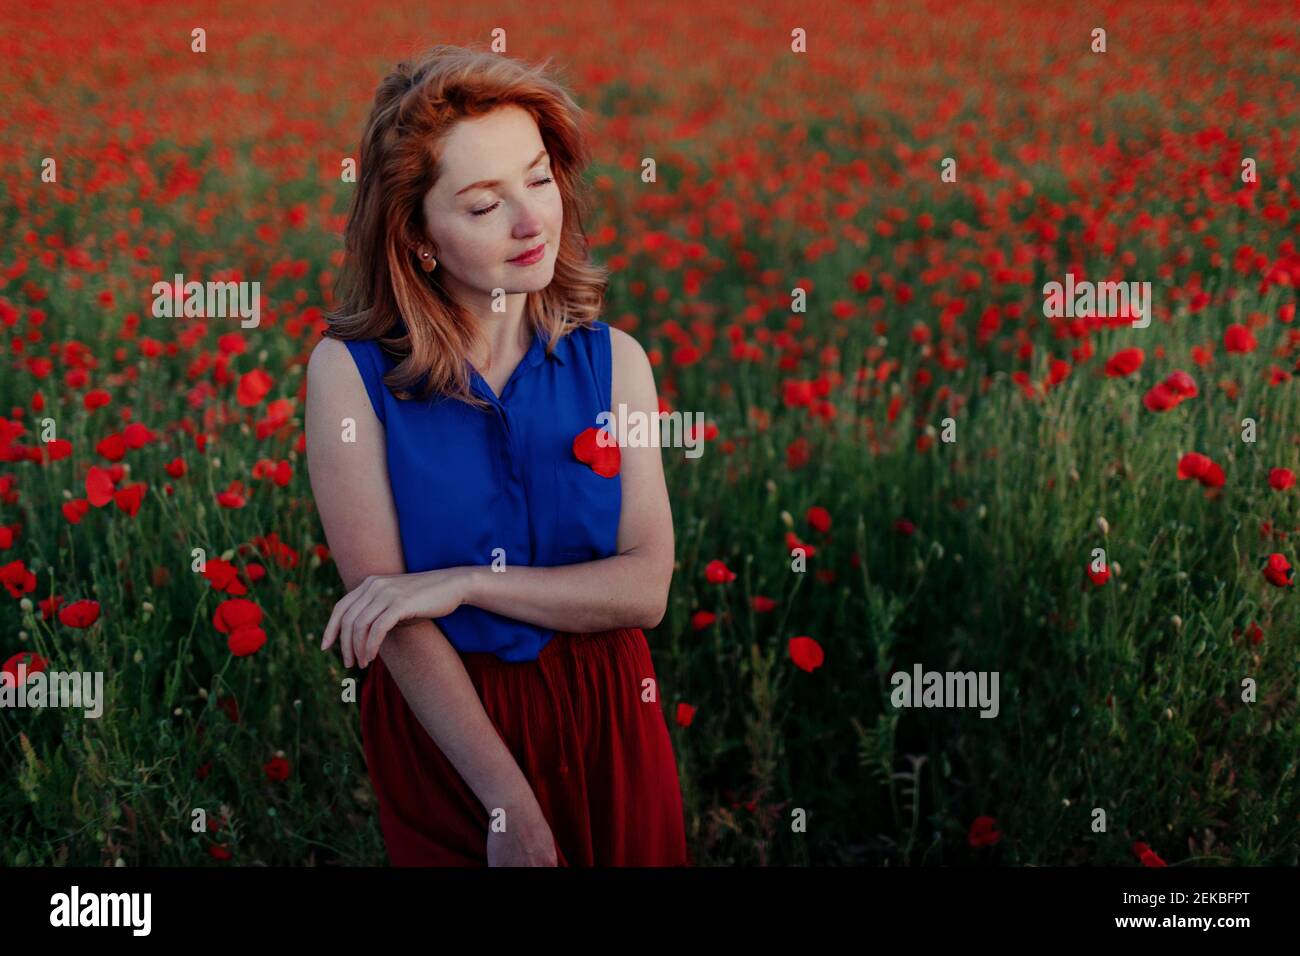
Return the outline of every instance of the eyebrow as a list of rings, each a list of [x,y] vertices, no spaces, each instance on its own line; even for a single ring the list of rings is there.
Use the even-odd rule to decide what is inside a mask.
[[[458,191],[455,195],[458,196],[470,190],[477,188],[491,188],[500,185],[500,180],[482,180],[471,184]],[[534,167],[544,158],[548,156],[546,149],[544,147],[524,170],[526,172]]]

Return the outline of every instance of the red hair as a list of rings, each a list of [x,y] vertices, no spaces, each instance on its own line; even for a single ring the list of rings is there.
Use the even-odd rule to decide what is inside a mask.
[[[582,173],[590,162],[590,151],[582,128],[583,112],[564,89],[546,74],[547,63],[535,68],[497,54],[440,43],[414,60],[403,60],[380,84],[362,137],[359,161],[360,173],[344,233],[344,259],[338,281],[339,307],[328,314],[325,335],[342,340],[375,339],[400,362],[383,380],[399,400],[444,393],[485,409],[488,405],[471,391],[467,359],[485,344],[476,318],[451,298],[433,273],[423,272],[413,246],[427,241],[422,200],[440,177],[442,140],[460,119],[480,116],[507,105],[522,107],[535,119],[563,202],[563,227],[552,281],[544,290],[526,293],[524,320],[532,330],[541,331],[552,349],[561,336],[598,318],[608,282],[608,270],[589,261],[582,217],[590,197]]]

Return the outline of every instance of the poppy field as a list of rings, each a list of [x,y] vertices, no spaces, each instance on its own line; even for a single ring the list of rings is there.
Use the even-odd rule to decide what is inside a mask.
[[[0,863],[8,865],[382,865],[386,859],[343,661],[318,646],[342,587],[312,501],[303,448],[304,367],[332,305],[358,136],[377,83],[399,59],[436,42],[489,45],[501,29],[508,56],[552,64],[590,120],[595,204],[586,228],[593,257],[611,269],[603,319],[637,337],[652,358],[663,410],[704,414],[703,454],[663,449],[679,557],[666,617],[648,636],[679,771],[695,865],[1236,866],[1300,863],[1300,618],[1294,568],[1300,564],[1300,194],[1300,31],[1292,6],[1267,2],[802,4],[530,5],[249,4],[163,6],[134,3],[8,5],[0,13],[0,500],[0,649],[10,696],[0,711]],[[176,277],[259,285],[258,317],[158,314]],[[78,707],[45,706],[24,696],[56,672],[102,677]],[[987,675],[995,706],[930,695],[927,673]]]

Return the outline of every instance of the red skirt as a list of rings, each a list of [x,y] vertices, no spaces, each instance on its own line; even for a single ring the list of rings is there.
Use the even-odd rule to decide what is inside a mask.
[[[559,866],[689,866],[680,785],[669,733],[660,702],[642,702],[643,680],[656,678],[643,630],[623,628],[590,634],[556,633],[535,661],[507,662],[489,653],[460,654],[488,716],[530,783],[555,839]],[[368,770],[378,801],[381,830],[393,866],[487,866],[488,812],[413,713],[381,657],[375,657],[361,690],[362,738]]]

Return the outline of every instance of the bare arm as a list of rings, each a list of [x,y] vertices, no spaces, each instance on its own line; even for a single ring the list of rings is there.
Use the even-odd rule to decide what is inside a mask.
[[[504,574],[485,566],[466,568],[465,603],[554,630],[579,633],[623,627],[655,627],[665,614],[674,561],[674,533],[660,450],[658,446],[620,447],[622,493],[616,555],[605,559],[560,567],[511,566]],[[657,426],[659,405],[652,368],[642,347],[632,336],[610,327],[613,358],[612,405],[626,404],[629,412],[642,412]]]
[[[322,338],[308,360],[305,422],[307,458],[311,486],[332,555],[342,577],[345,591],[352,591],[371,574],[405,574],[396,512],[388,476],[383,428],[373,410],[360,374],[344,343]],[[489,812],[505,807],[508,820],[540,821],[542,814],[529,783],[488,717],[460,657],[433,620],[423,619],[394,627],[379,650],[384,662],[416,717]],[[342,442],[342,419],[354,419],[356,442]]]

